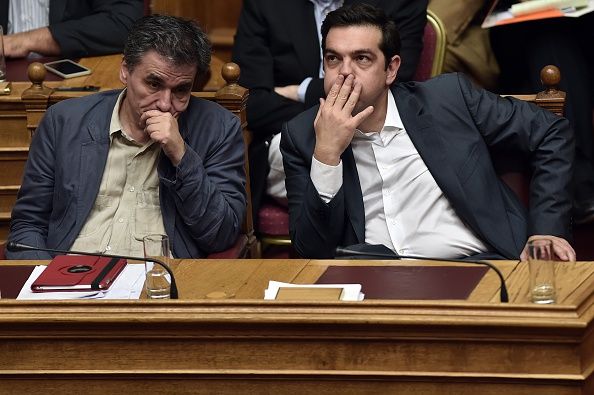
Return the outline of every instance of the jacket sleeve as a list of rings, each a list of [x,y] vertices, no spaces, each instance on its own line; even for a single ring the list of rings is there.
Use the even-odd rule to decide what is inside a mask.
[[[423,39],[424,29],[427,22],[427,10],[428,0],[403,1],[385,0],[381,6],[385,9],[387,13],[396,23],[399,33],[401,41],[401,55],[402,63],[398,72],[397,80],[401,82],[412,80],[418,63],[423,46]]]
[[[244,161],[244,144],[239,119],[230,113],[223,118],[218,139],[210,146],[206,155],[199,155],[196,149],[186,143],[186,152],[177,168],[173,167],[167,159],[159,162],[159,176],[169,195],[173,197],[178,220],[181,218],[199,249],[207,254],[224,250],[232,245],[237,239],[246,210],[246,199]]]
[[[53,37],[60,46],[62,56],[69,57],[78,57],[102,55],[122,52],[130,29],[133,23],[143,15],[143,0],[92,0],[90,4],[90,12],[86,15],[80,17],[54,22],[50,21],[49,29]]]
[[[289,122],[283,126],[281,144],[280,144],[286,176],[286,183],[290,220],[290,234],[293,247],[301,257],[328,259],[334,257],[336,249],[339,245],[345,226],[345,214],[344,191],[342,187],[329,203],[325,203],[320,197],[310,178],[311,158],[301,147],[297,147],[293,135],[305,135],[306,130],[293,130],[296,122]]]
[[[46,247],[48,229],[52,208],[55,180],[55,142],[56,132],[52,114],[52,108],[50,107],[37,129],[31,144],[24,172],[22,183],[11,217],[9,240],[16,242],[38,247]],[[7,251],[7,259],[51,259],[50,253],[45,252],[29,251],[13,252]]]
[[[458,74],[459,82],[463,97],[477,127],[487,143],[493,157],[504,154],[516,157],[526,158],[531,175],[528,231],[528,235],[541,234],[570,238],[571,180],[573,172],[574,148],[573,132],[567,119],[555,115],[531,103],[509,97],[504,98],[484,90],[475,88],[465,76]]]
[[[233,61],[241,65],[240,84],[250,89],[250,94],[248,98],[247,110],[248,123],[251,130],[256,133],[265,136],[279,133],[283,122],[292,118],[307,108],[305,104],[288,99],[274,92],[275,83],[274,57],[269,44],[271,32],[264,17],[264,13],[259,7],[259,2],[246,0],[243,4],[233,48]],[[295,81],[296,85],[303,81]]]

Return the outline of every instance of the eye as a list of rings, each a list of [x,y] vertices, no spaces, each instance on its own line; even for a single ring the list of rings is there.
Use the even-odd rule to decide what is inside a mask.
[[[357,62],[364,64],[371,62],[371,58],[369,56],[365,55],[358,55],[356,59],[357,59]]]
[[[160,85],[160,82],[156,80],[152,80],[153,79],[149,80],[145,80],[147,81],[145,82],[148,87],[154,90],[155,90],[159,89]]]
[[[176,87],[173,91],[174,95],[181,97],[188,95],[191,93],[192,86],[188,85],[182,85],[184,86]]]
[[[326,63],[330,65],[338,63],[339,60],[337,56],[332,54],[329,54],[325,56]]]

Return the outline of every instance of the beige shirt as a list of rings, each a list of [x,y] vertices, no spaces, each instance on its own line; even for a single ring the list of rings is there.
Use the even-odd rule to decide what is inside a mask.
[[[160,148],[158,144],[154,144],[152,140],[142,146],[126,135],[121,126],[119,108],[126,93],[125,89],[118,98],[111,117],[110,130],[110,147],[98,194],[93,207],[80,233],[70,249],[74,250],[138,256],[143,256],[142,238],[149,234],[165,234],[159,200],[159,181],[157,170]]]
[[[372,244],[383,244],[400,254],[444,258],[457,258],[487,251],[487,247],[458,216],[431,174],[412,142],[399,115],[392,93],[389,90],[386,119],[381,131],[369,133],[356,132],[351,144],[361,186],[365,215],[365,242]],[[322,199],[328,203],[339,190],[342,185],[342,162],[337,166],[328,166],[312,158],[311,179]]]

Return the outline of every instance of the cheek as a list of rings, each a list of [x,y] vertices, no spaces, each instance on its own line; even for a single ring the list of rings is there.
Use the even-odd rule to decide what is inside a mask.
[[[189,104],[189,99],[190,101],[189,97],[187,100],[174,100],[172,104],[174,110],[179,113],[185,111]]]

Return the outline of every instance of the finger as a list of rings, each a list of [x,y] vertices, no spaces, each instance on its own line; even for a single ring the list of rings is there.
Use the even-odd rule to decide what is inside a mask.
[[[355,125],[356,128],[372,114],[374,110],[374,106],[368,106],[367,108],[355,115],[352,119]]]
[[[572,261],[572,262],[576,260],[576,255],[574,249],[564,239],[560,239],[566,242],[564,243],[561,242],[557,243],[553,243],[553,250],[556,255],[562,260],[567,261]]]
[[[527,246],[525,246],[520,255],[520,261],[527,261],[528,259],[528,257]]]
[[[322,109],[324,105],[325,101],[323,98],[321,98],[319,99],[320,105],[317,112],[314,122],[314,128],[316,124],[317,125],[318,120],[319,120]]]
[[[345,112],[346,112],[350,115],[358,102],[362,88],[362,86],[360,82],[356,82],[354,85],[352,92],[351,92],[347,102],[345,104],[343,108]]]
[[[560,260],[565,261],[575,261],[575,253],[572,248],[566,249],[568,248],[563,248],[557,245],[553,245],[553,250],[555,254]]]
[[[327,96],[326,101],[327,102],[329,106],[333,106],[339,93],[344,81],[344,76],[342,75],[338,75]]]
[[[353,89],[354,75],[349,74],[346,78],[342,86],[336,99],[336,104],[341,110],[349,98]]]

